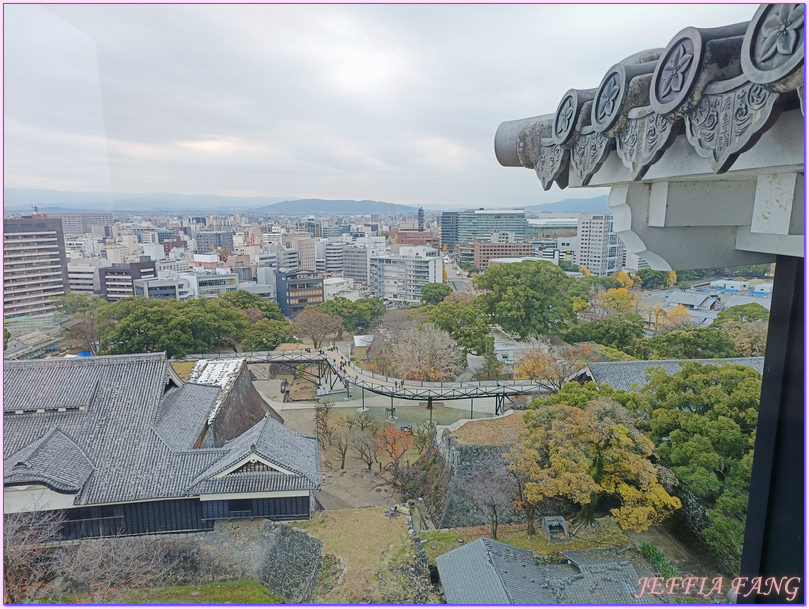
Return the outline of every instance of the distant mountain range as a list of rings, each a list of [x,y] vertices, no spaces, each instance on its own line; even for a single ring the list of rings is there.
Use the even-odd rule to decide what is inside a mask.
[[[4,211],[14,213],[30,213],[35,205],[41,213],[60,213],[102,211],[110,211],[120,214],[141,214],[172,213],[195,214],[224,213],[228,214],[251,213],[282,216],[291,215],[398,213],[414,213],[418,207],[379,201],[361,200],[296,199],[292,197],[245,197],[210,195],[190,195],[166,193],[146,193],[142,194],[99,192],[75,192],[35,189],[4,188]],[[535,213],[580,213],[608,211],[607,195],[588,199],[566,199],[559,202],[526,206],[525,211]],[[448,205],[432,204],[424,207],[429,212],[466,209]]]
[[[364,200],[360,201],[352,200],[298,199],[298,200],[284,201],[268,205],[251,211],[262,212],[272,215],[300,215],[323,214],[356,214],[385,213],[412,213],[417,211],[417,207],[376,201]]]
[[[547,212],[560,213],[578,213],[605,212],[609,211],[608,200],[608,195],[603,195],[598,197],[586,199],[571,198],[556,202],[547,204],[539,204],[525,207],[525,211],[543,213]]]

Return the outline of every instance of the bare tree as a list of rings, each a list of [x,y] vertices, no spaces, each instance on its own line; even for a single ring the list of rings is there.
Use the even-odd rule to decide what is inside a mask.
[[[320,400],[316,405],[314,419],[317,439],[322,451],[324,450],[331,444],[331,437],[334,430],[329,427],[329,419],[330,413],[334,405],[333,401],[329,400]]]
[[[431,323],[426,323],[409,334],[405,340],[394,343],[393,354],[400,377],[414,380],[433,381],[442,381],[454,379],[464,368],[464,353],[448,333]]]
[[[413,433],[413,443],[414,447],[419,454],[423,454],[432,442],[435,432],[435,423],[428,422],[416,428]]]
[[[345,469],[346,456],[351,444],[350,436],[348,432],[342,432],[334,430],[330,437],[332,450],[340,457],[341,462],[340,469]]]
[[[353,434],[351,441],[351,446],[358,458],[364,462],[367,466],[370,471],[375,460],[376,448],[376,443],[375,436],[367,433],[362,432]]]
[[[54,576],[53,557],[55,552],[54,548],[48,548],[48,544],[61,539],[60,531],[64,521],[64,514],[60,511],[38,511],[22,513],[5,514],[3,525],[5,602],[12,604],[29,604],[47,595]]]
[[[462,486],[461,492],[478,512],[489,521],[492,539],[497,539],[497,532],[500,519],[512,503],[513,494],[513,483],[509,478],[508,469],[504,466],[496,467],[477,474],[468,478]]]
[[[313,309],[303,309],[294,319],[294,333],[308,337],[312,339],[314,348],[319,348],[328,337],[337,333],[343,328],[342,323],[342,319],[338,316],[322,313]]]
[[[54,566],[60,575],[75,592],[86,597],[79,600],[95,604],[112,603],[123,599],[130,590],[154,587],[164,582],[169,572],[174,568],[176,561],[170,554],[171,544],[166,540],[149,537],[112,537],[108,538],[83,540],[80,544],[63,549],[57,556]]]

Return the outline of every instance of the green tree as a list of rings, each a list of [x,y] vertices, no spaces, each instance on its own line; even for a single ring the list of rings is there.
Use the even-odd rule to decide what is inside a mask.
[[[583,324],[573,328],[565,334],[565,341],[572,343],[592,341],[605,346],[623,350],[629,348],[635,339],[643,337],[643,330],[644,322],[642,316],[632,313],[617,313],[606,318]]]
[[[769,311],[761,305],[756,303],[748,303],[750,304],[739,305],[731,307],[719,313],[714,321],[711,325],[717,328],[722,328],[726,322],[732,321],[744,323],[756,321],[768,322],[770,314]]]
[[[590,302],[599,292],[622,287],[620,282],[615,278],[610,276],[606,277],[599,277],[591,275],[576,279],[570,284],[567,293],[570,297],[578,297]]]
[[[483,310],[507,332],[516,334],[523,338],[544,336],[553,331],[561,331],[576,320],[571,298],[566,292],[572,281],[560,268],[549,262],[524,261],[490,268],[474,279],[477,288],[488,292],[477,298]]]
[[[293,335],[292,328],[292,324],[286,321],[282,321],[266,319],[260,319],[248,329],[242,346],[244,351],[271,351],[277,348],[281,343],[297,342]]]
[[[101,350],[110,354],[140,353],[165,351],[168,357],[181,357],[189,353],[209,352],[213,347],[231,345],[241,340],[249,325],[247,315],[226,302],[218,299],[192,299],[186,302],[133,297],[119,300],[102,308],[103,318],[99,323],[99,341]]]
[[[650,354],[649,359],[684,359],[727,358],[736,356],[734,341],[720,330],[710,327],[705,328],[688,328],[674,330],[660,334],[647,340],[646,347]]]
[[[632,413],[616,402],[602,399],[590,402],[583,408],[561,404],[535,404],[525,416],[529,431],[523,443],[526,450],[535,450],[537,467],[530,471],[531,478],[525,485],[525,497],[533,504],[545,497],[567,498],[580,505],[582,520],[593,521],[596,504],[600,499],[607,499],[619,505],[610,511],[614,519],[623,529],[631,529],[639,532],[659,523],[681,506],[680,500],[669,495],[658,481],[655,468],[650,459],[654,451],[654,444],[634,425]]]
[[[7,350],[8,341],[12,336],[8,329],[4,327],[3,331],[4,339],[4,351]]]
[[[421,291],[421,301],[430,304],[437,304],[440,302],[453,291],[450,285],[440,283],[429,283],[424,285]]]
[[[675,475],[708,504],[710,525],[703,532],[709,544],[717,550],[729,556],[738,564],[740,560],[761,387],[761,376],[755,369],[739,365],[704,365],[694,362],[685,362],[680,372],[670,375],[659,369],[652,371],[644,393],[650,418],[651,435],[658,447],[660,456],[671,468]]]
[[[490,380],[500,378],[504,368],[504,364],[498,360],[493,349],[484,353],[484,362],[480,369],[477,372],[475,376],[478,380]]]
[[[64,325],[64,336],[66,340],[78,342],[84,352],[97,353],[100,336],[99,331],[99,322],[103,317],[107,302],[99,296],[69,294],[55,299],[55,304],[57,311],[68,316],[67,320]]]
[[[561,259],[560,258],[558,267],[559,266],[563,271],[568,272],[577,272],[578,268],[575,264],[567,260]]]
[[[427,320],[450,334],[455,341],[469,353],[482,354],[494,349],[494,339],[489,335],[490,331],[486,317],[474,302],[467,304],[447,301],[443,301],[430,308],[427,314]]]
[[[214,344],[213,336],[198,331],[194,332],[194,321],[179,301],[151,299],[134,297],[119,300],[111,304],[107,310],[107,318],[99,325],[100,343],[101,350],[110,354],[140,353],[165,351],[168,357],[181,357],[190,352],[207,352]]]
[[[353,333],[366,328],[376,319],[384,315],[386,309],[380,298],[361,299],[353,301],[343,297],[337,297],[315,307],[320,313],[341,317],[343,330]],[[337,340],[342,339],[342,330],[338,333]]]
[[[97,311],[106,304],[105,300],[99,296],[92,295],[67,293],[65,296],[54,298],[54,305],[59,312],[69,316],[78,315],[87,316]]]
[[[262,312],[267,319],[272,320],[284,321],[285,318],[277,302],[271,300],[267,300],[256,294],[243,290],[226,292],[220,296],[221,300],[230,304],[234,307],[243,311],[249,309],[256,309]]]
[[[643,289],[648,289],[663,288],[667,287],[667,273],[664,271],[657,271],[647,268],[638,270],[637,277],[641,280]]]

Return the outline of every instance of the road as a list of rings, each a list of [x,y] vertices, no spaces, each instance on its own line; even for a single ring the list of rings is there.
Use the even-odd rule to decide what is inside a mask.
[[[474,289],[470,280],[466,278],[466,273],[460,269],[456,262],[452,261],[444,264],[447,272],[447,283],[452,287],[454,291],[472,293]]]

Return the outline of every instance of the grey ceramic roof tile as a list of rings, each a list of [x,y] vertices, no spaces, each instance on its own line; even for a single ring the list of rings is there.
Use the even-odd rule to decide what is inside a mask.
[[[503,584],[492,563],[484,539],[481,538],[438,557],[436,561],[446,599],[448,604],[511,604]]]
[[[571,552],[562,554],[571,559],[572,565],[537,565],[528,551],[483,538],[438,557],[436,561],[448,604],[528,604],[532,605],[573,604],[656,604],[669,602],[668,597],[646,595],[636,598],[639,591],[638,582],[641,576],[631,563],[615,550]]]
[[[194,426],[200,418],[199,411],[208,408],[219,389],[190,384],[169,391],[166,402],[161,402],[168,375],[165,353],[87,358],[6,361],[4,408],[4,460],[24,450],[39,441],[54,426],[74,442],[94,468],[76,500],[77,505],[158,499],[189,496],[191,483],[214,464],[228,458],[232,451],[243,451],[247,438],[237,438],[220,449],[193,450],[187,445],[195,433]],[[296,481],[287,480],[287,488],[318,488],[319,469],[316,443],[281,426],[269,428],[263,423],[243,435],[256,435],[258,447],[295,475]],[[54,395],[57,384],[69,393],[71,386],[96,383],[96,389],[85,410],[12,413],[16,410],[30,410],[32,395]],[[254,492],[258,490],[283,489],[274,476],[264,474],[266,489],[261,489],[261,474],[217,484],[229,492]],[[52,447],[68,468],[81,469],[81,459],[64,445]],[[13,482],[23,483],[21,473]]]
[[[684,363],[690,361],[702,364],[715,364],[719,362],[729,364],[738,364],[754,368],[757,372],[763,373],[764,357],[744,358],[703,359],[685,360],[661,360],[610,362],[590,362],[588,366],[592,377],[598,385],[606,384],[615,389],[629,392],[639,390],[646,385],[646,371],[652,368],[663,368],[669,376],[680,371]]]
[[[4,484],[12,484],[18,482],[27,482],[38,481],[58,491],[78,493],[84,485],[94,468],[87,456],[78,446],[58,429],[54,427],[46,433],[38,440],[4,460]]]

